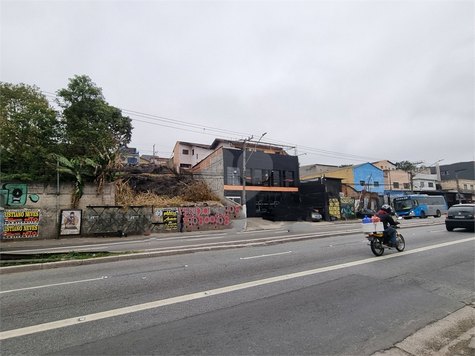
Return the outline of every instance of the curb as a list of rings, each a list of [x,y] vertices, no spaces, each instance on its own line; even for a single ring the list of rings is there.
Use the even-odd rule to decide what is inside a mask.
[[[465,355],[475,355],[475,302],[470,305],[463,307],[440,320],[424,327],[389,349],[384,351],[379,351],[370,356],[442,356]]]

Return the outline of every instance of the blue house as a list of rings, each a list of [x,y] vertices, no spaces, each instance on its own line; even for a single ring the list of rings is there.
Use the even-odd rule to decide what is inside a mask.
[[[385,186],[383,170],[380,169],[370,163],[366,163],[361,165],[345,167],[337,170],[324,173],[324,177],[341,178],[343,182],[341,183],[351,188],[356,192],[360,192],[364,190],[368,192],[375,193],[379,195],[384,195]]]
[[[370,192],[376,192],[380,195],[384,195],[385,188],[383,171],[370,163],[366,163],[361,165],[353,167],[353,175],[354,189],[357,191],[362,191],[366,185],[366,190]]]

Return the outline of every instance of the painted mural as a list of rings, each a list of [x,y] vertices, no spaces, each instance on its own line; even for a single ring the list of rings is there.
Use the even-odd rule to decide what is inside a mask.
[[[216,226],[220,225],[229,226],[231,222],[232,215],[240,214],[240,206],[227,206],[225,207],[188,207],[155,209],[153,219],[153,224],[164,224],[167,229],[177,229],[179,217],[183,215],[183,222],[185,230],[191,230],[197,227],[202,227],[208,225],[212,225]]]
[[[40,209],[30,209],[12,210],[6,209],[4,212],[4,218],[3,237],[4,239],[19,238],[34,238],[38,237],[40,214]]]
[[[224,207],[184,207],[178,208],[180,215],[183,215],[184,228],[190,230],[196,227],[201,227],[207,225],[213,225],[215,226],[220,225],[229,226],[231,223],[231,215],[239,214],[240,210],[240,206],[226,206]]]
[[[344,219],[351,219],[355,217],[355,199],[352,197],[340,197],[340,206],[341,218]]]
[[[28,195],[28,185],[23,183],[6,183],[8,184],[3,184],[0,190],[0,200],[1,206],[24,206],[27,202],[28,197],[31,202],[35,203],[39,201],[39,196],[36,194],[32,194]]]
[[[329,199],[329,214],[334,216],[338,218],[339,219],[341,219],[340,208],[340,202],[338,198],[333,198]]]

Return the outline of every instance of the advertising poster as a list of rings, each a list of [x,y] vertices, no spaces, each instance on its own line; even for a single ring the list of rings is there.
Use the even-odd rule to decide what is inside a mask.
[[[163,209],[163,221],[165,225],[165,228],[170,229],[177,229],[178,227],[178,220],[177,222],[178,214],[178,209]]]
[[[60,235],[76,235],[80,234],[81,225],[82,211],[80,210],[61,210],[61,220]]]
[[[40,215],[40,209],[27,209],[9,210],[5,209],[4,214],[3,239],[12,238],[19,238],[38,237],[38,231]]]
[[[4,219],[4,211],[1,207],[0,209],[0,239],[4,238],[3,237],[3,233]]]

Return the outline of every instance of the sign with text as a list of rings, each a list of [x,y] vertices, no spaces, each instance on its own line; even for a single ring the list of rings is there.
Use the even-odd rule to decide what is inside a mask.
[[[174,208],[176,209],[163,209],[163,223],[165,224],[165,228],[170,229],[177,229],[178,225],[178,209]]]
[[[6,209],[4,212],[4,217],[3,238],[17,238],[38,237],[38,231],[40,215],[40,209],[26,209],[12,210]]]

